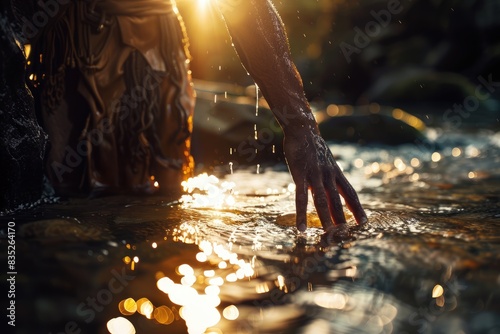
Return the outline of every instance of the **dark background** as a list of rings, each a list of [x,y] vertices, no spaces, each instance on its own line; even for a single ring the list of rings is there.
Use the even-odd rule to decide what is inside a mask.
[[[411,113],[430,118],[447,121],[442,115],[455,104],[463,104],[466,97],[475,96],[475,88],[481,84],[479,77],[492,81],[500,81],[500,1],[492,0],[467,1],[459,0],[404,0],[400,1],[376,0],[351,1],[339,0],[274,1],[288,32],[293,57],[303,78],[306,94],[311,101],[328,103],[362,105],[374,102],[402,108]],[[213,10],[200,10],[199,2],[179,0],[178,5],[186,23],[191,45],[193,77],[199,79],[247,85],[253,84],[252,79],[246,74],[231,46],[231,42],[218,13]],[[496,87],[487,99],[479,99],[479,106],[470,104],[475,114],[465,118],[471,123],[486,127],[498,124],[500,87]],[[390,5],[400,7],[400,12],[392,14],[385,27],[377,22],[373,12],[387,11]],[[356,48],[355,38],[360,29],[369,39],[347,58],[343,52],[347,44]],[[374,29],[368,36],[366,28],[371,21]]]

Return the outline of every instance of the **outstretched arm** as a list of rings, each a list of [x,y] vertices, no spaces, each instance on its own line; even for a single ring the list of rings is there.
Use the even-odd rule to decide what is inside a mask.
[[[258,86],[269,104],[273,113],[283,130],[285,136],[284,143],[284,151],[291,174],[296,186],[297,229],[304,231],[307,227],[307,215],[308,187],[312,192],[315,206],[324,229],[329,230],[336,224],[345,224],[345,219],[339,193],[344,197],[347,205],[354,215],[359,224],[366,222],[366,216],[355,191],[345,177],[335,161],[328,147],[321,136],[307,100],[304,94],[301,78],[292,60],[284,27],[274,7],[269,0],[216,0],[224,17],[236,50],[243,64]]]

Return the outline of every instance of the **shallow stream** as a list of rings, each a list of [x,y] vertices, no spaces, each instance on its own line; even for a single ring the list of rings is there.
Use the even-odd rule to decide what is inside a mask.
[[[349,236],[323,235],[311,202],[310,227],[305,234],[298,234],[294,227],[294,187],[284,167],[239,169],[232,174],[221,172],[220,179],[205,177],[203,184],[207,188],[189,201],[163,198],[113,197],[90,200],[78,199],[51,204],[0,218],[2,250],[7,248],[7,221],[16,222],[16,273],[15,292],[17,333],[129,333],[277,333],[500,333],[500,133],[488,132],[453,134],[432,130],[427,135],[436,144],[389,147],[362,147],[351,145],[331,145],[332,150],[358,193],[369,217],[368,225],[357,227],[348,211]],[[2,293],[9,290],[3,271]],[[2,263],[8,262],[3,250]]]

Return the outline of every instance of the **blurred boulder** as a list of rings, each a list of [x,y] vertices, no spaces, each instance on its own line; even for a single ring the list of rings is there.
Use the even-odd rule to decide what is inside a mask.
[[[238,165],[275,164],[284,161],[282,148],[283,134],[264,98],[258,98],[258,111],[257,107],[257,98],[255,94],[255,86],[245,87],[214,82],[201,81],[197,80],[195,84],[197,95],[194,117],[194,126],[191,151],[198,167],[202,166],[216,166],[231,163]]]
[[[478,76],[474,81],[461,74],[450,72],[440,72],[432,70],[426,70],[415,68],[408,68],[403,70],[387,73],[379,78],[363,96],[363,100],[377,102],[383,104],[393,104],[405,108],[408,112],[421,117],[426,117],[433,126],[474,127],[499,127],[500,107],[500,102],[495,96],[495,90],[500,90],[497,82],[487,83],[493,76]]]
[[[333,104],[328,106],[324,112],[320,113],[317,117],[319,121],[319,128],[322,136],[325,140],[329,141],[353,143],[364,145],[378,144],[387,145],[396,145],[427,141],[424,135],[425,125],[421,120],[414,116],[409,114],[402,110],[397,108],[383,107],[377,104],[373,104],[365,106],[335,105]]]

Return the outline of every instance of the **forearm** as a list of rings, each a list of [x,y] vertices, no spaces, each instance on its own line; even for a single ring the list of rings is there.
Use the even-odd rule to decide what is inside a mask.
[[[301,78],[292,60],[286,35],[282,22],[275,10],[274,6],[267,0],[218,0],[219,6],[223,14],[237,52],[246,69],[258,85],[277,119],[286,134],[292,134],[305,127],[317,131],[317,126],[304,93]]]

